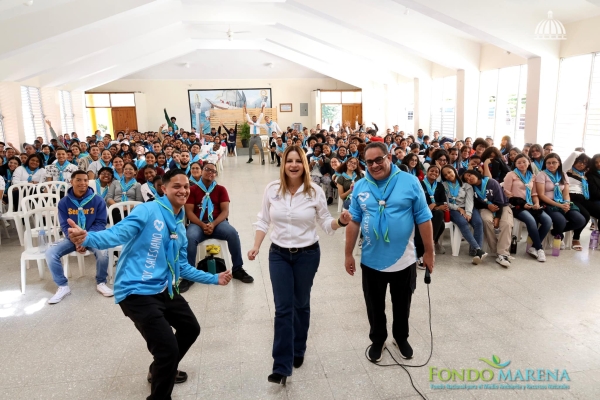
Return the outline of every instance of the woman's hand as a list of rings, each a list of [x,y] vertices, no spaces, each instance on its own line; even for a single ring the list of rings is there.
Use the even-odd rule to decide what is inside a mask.
[[[256,257],[259,253],[259,248],[255,247],[248,252],[248,259],[252,261],[256,259]]]
[[[340,216],[339,218],[342,223],[344,224],[348,224],[350,223],[352,219],[351,215],[348,210],[344,210]]]
[[[437,207],[438,210],[447,211],[449,209],[447,204],[444,204]]]
[[[541,208],[539,204],[540,203],[533,203],[535,204],[531,207],[535,210],[539,210]]]
[[[431,203],[428,207],[429,207],[429,209],[433,211],[436,207],[436,204],[435,203]]]
[[[561,208],[566,212],[570,211],[570,204],[568,201],[567,203],[563,203],[560,207]]]
[[[526,203],[524,206],[524,209],[528,210],[534,208],[532,205]]]

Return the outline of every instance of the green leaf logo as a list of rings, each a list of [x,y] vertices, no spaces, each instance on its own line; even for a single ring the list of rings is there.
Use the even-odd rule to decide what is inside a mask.
[[[480,358],[479,360],[484,362],[494,368],[498,369],[502,369],[509,365],[510,364],[510,360],[506,362],[502,363],[499,357],[495,355],[492,356],[492,362],[488,359],[484,358]]]

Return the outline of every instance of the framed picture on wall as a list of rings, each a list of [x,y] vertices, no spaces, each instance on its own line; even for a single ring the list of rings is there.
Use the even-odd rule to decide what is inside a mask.
[[[292,103],[280,103],[280,112],[292,112]]]

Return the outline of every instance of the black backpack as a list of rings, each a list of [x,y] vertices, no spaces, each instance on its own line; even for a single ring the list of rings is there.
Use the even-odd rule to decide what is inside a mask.
[[[209,260],[213,260],[215,261],[216,273],[218,274],[226,271],[226,265],[224,259],[216,257],[212,255],[208,255],[208,256],[198,262],[197,269],[208,273],[208,262]]]

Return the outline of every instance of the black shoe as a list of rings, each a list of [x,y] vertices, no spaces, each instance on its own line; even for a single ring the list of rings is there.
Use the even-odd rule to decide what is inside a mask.
[[[277,167],[280,167],[280,164],[277,164]]]
[[[237,270],[232,272],[232,276],[233,278],[241,281],[244,283],[252,283],[254,280],[253,276],[252,278],[242,267]]]
[[[265,160],[263,159],[261,164],[264,165],[265,165]]]
[[[370,347],[368,353],[368,358],[371,362],[376,363],[380,361],[381,361],[382,357],[383,350],[385,349],[385,343],[378,345],[373,343]]]
[[[178,384],[186,382],[188,378],[188,376],[186,372],[178,370],[175,379],[175,384]],[[152,383],[152,374],[149,372],[148,371],[147,379],[149,383]]]
[[[253,162],[253,159],[251,158],[246,162],[249,163]]]
[[[187,292],[189,289],[194,283],[195,282],[187,280],[183,278],[179,284],[179,294]]]
[[[287,377],[276,373],[274,373],[268,376],[268,381],[273,383],[285,385]]]
[[[476,265],[480,264],[487,255],[487,253],[486,253],[480,249],[477,249],[476,252],[475,256],[473,258],[472,263]]]
[[[333,197],[329,197],[327,200],[327,204],[330,205],[333,203]]]
[[[407,340],[405,340],[399,344],[398,344],[396,340],[394,338],[393,342],[394,346],[396,346],[400,352],[401,356],[406,359],[411,359],[413,355],[413,350]]]
[[[293,362],[293,367],[295,368],[299,368],[303,365],[304,359],[304,357],[294,357]]]

